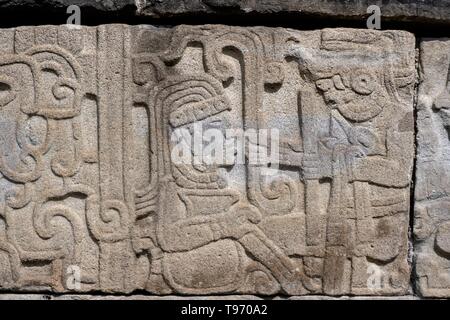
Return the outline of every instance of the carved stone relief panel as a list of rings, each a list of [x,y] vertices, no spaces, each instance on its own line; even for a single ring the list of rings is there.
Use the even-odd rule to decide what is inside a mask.
[[[421,44],[420,59],[420,73],[421,83],[419,87],[417,125],[418,129],[414,224],[415,248],[415,268],[416,286],[422,295],[428,297],[450,297],[450,154],[450,97],[449,84],[450,42],[446,39],[424,39]]]
[[[299,31],[277,28],[242,28],[210,25],[165,27],[111,25],[92,28],[42,27],[1,30],[0,122],[0,289],[125,292],[142,289],[155,294],[280,294],[375,295],[408,293],[410,272],[408,260],[409,191],[414,154],[413,92],[415,81],[415,39],[409,32],[338,29]]]

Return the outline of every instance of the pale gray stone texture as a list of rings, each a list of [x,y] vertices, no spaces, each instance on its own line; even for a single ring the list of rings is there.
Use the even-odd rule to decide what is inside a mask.
[[[410,293],[410,267],[408,260],[408,241],[410,186],[414,154],[413,92],[416,80],[414,35],[406,32],[340,29],[305,31],[277,28],[244,28],[213,25],[158,28],[147,26],[105,25],[96,27],[41,26],[0,29],[0,289],[10,292],[129,293],[141,290],[160,295],[222,295],[226,294],[277,295],[404,295]],[[214,164],[189,158],[187,162],[174,161],[173,154],[183,136],[172,136],[179,128],[191,133],[200,124],[206,129],[278,130],[279,162],[275,174],[267,175],[269,164],[252,164],[247,156],[243,164],[238,159]],[[269,145],[267,141],[252,141],[262,147]]]

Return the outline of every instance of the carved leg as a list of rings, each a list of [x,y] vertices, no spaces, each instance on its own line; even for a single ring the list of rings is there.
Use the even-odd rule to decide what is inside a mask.
[[[261,263],[271,271],[273,275],[279,282],[283,290],[290,295],[299,295],[308,293],[308,291],[317,292],[321,287],[314,283],[313,280],[309,278],[303,273],[302,266],[296,266],[294,262],[279,248],[275,245],[260,231],[254,231],[240,238],[239,241],[244,248]]]

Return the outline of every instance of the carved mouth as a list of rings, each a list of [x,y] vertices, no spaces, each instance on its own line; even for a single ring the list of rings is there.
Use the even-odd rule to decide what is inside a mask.
[[[440,112],[441,119],[443,120],[443,124],[448,130],[450,127],[450,109],[441,109]]]
[[[333,98],[328,98],[327,101],[328,106],[333,109],[336,109],[338,105],[337,101]]]
[[[441,116],[442,114],[445,118],[450,117],[450,109],[444,108],[440,109]]]

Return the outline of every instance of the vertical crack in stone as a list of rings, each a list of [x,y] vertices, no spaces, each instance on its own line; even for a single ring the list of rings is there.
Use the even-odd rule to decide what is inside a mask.
[[[417,107],[419,95],[419,86],[421,81],[419,69],[420,67],[420,38],[416,38],[416,45],[415,49],[416,51],[415,58],[416,56],[415,62],[416,78],[417,80],[414,87],[414,134],[415,138],[414,153],[414,161],[412,177],[412,181],[410,195],[410,204],[409,227],[409,259],[411,274],[411,289],[414,296],[418,295],[415,278],[416,277],[415,260],[414,233],[414,215],[416,202],[415,201],[415,191],[416,181],[418,145],[417,135],[418,131],[418,124],[417,126],[418,116]]]

